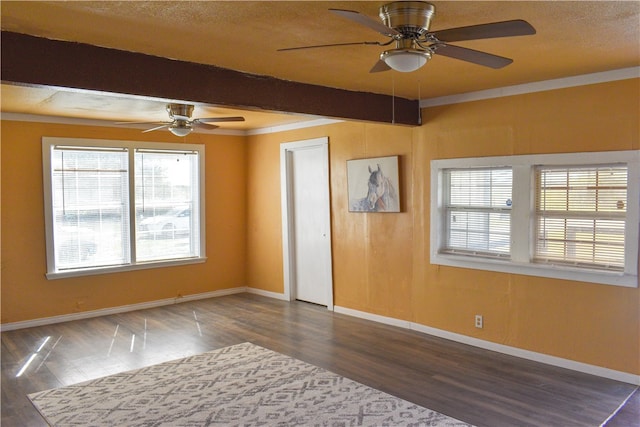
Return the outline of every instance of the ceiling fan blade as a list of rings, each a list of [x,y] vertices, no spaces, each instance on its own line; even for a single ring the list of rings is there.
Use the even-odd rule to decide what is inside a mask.
[[[139,122],[127,121],[125,122],[115,122],[114,124],[118,125],[122,125],[141,124],[166,124],[171,122],[153,121],[143,121]]]
[[[535,34],[536,30],[527,22],[523,20],[512,20],[507,21],[483,24],[448,29],[430,33],[442,42],[454,42],[458,41],[482,39],[505,37],[529,35]]]
[[[156,127],[142,131],[142,133],[145,133],[170,127],[172,123],[167,123],[169,124],[164,124],[161,126]]]
[[[373,66],[369,72],[370,73],[382,72],[387,71],[391,69],[384,61],[380,60],[378,60],[374,66]]]
[[[213,129],[219,128],[219,126],[198,121],[199,120],[195,120],[192,122],[192,126],[204,128],[212,130]]]
[[[229,117],[205,118],[201,118],[193,120],[193,123],[218,122],[232,122],[245,121],[244,117],[238,116],[234,116],[236,117]]]
[[[367,27],[379,33],[388,37],[396,36],[401,34],[393,28],[388,27],[381,22],[377,21],[370,17],[366,15],[361,14],[356,11],[337,9],[328,9],[333,13],[357,23]]]
[[[364,45],[375,45],[382,46],[385,44],[378,42],[372,42],[367,41],[363,42],[354,42],[340,43],[330,44],[316,45],[306,46],[287,48],[277,49],[277,51],[288,51],[306,49],[319,48],[330,47],[341,46]]]
[[[512,59],[499,56],[475,50],[447,44],[438,44],[434,52],[436,54],[473,63],[475,64],[497,69],[504,67],[512,63]]]

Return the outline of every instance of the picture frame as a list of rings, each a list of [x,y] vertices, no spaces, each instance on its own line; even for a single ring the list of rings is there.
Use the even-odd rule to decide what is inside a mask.
[[[347,176],[349,212],[388,212],[395,213],[400,212],[399,171],[399,156],[381,157],[347,160]]]

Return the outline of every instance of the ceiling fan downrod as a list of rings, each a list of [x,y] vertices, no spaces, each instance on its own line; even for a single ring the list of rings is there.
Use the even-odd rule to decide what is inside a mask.
[[[166,109],[169,114],[170,118],[175,118],[177,119],[184,118],[185,121],[191,118],[194,109],[194,105],[190,104],[169,103],[166,108]]]
[[[379,10],[379,15],[385,25],[394,29],[406,38],[414,38],[419,39],[422,35],[427,33],[430,27],[431,21],[435,13],[435,6],[430,3],[421,1],[398,1],[381,6]],[[402,36],[396,36],[397,39]]]

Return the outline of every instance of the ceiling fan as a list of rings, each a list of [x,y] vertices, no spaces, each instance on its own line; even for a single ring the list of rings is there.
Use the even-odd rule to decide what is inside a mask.
[[[379,59],[370,72],[380,72],[392,69],[403,72],[413,72],[421,67],[436,54],[496,69],[509,65],[514,60],[488,53],[449,44],[451,42],[470,40],[529,35],[535,34],[536,30],[525,20],[512,20],[454,28],[430,32],[429,28],[435,12],[435,6],[425,1],[398,1],[381,6],[379,12],[380,22],[356,11],[336,9],[329,9],[332,13],[369,28],[389,38],[388,42],[367,41],[363,42],[329,44],[278,49],[281,51],[286,51],[336,46],[363,45],[388,46],[395,42],[395,48],[383,51]]]
[[[244,117],[233,117],[201,118],[191,119],[194,107],[194,105],[186,104],[171,103],[166,106],[170,121],[164,122],[119,122],[116,124],[154,124],[161,125],[143,131],[143,133],[162,129],[166,128],[176,136],[186,136],[196,127],[201,127],[210,129],[214,129],[220,127],[209,123],[216,122],[228,122],[245,121]]]

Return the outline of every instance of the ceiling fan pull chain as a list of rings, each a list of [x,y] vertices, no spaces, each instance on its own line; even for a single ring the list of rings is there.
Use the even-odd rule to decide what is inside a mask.
[[[393,73],[391,73],[392,79],[392,124],[395,124],[395,77]]]
[[[418,79],[418,102],[417,111],[418,115],[417,116],[418,122],[421,123],[421,109],[420,105],[421,101],[421,81],[422,80]]]

